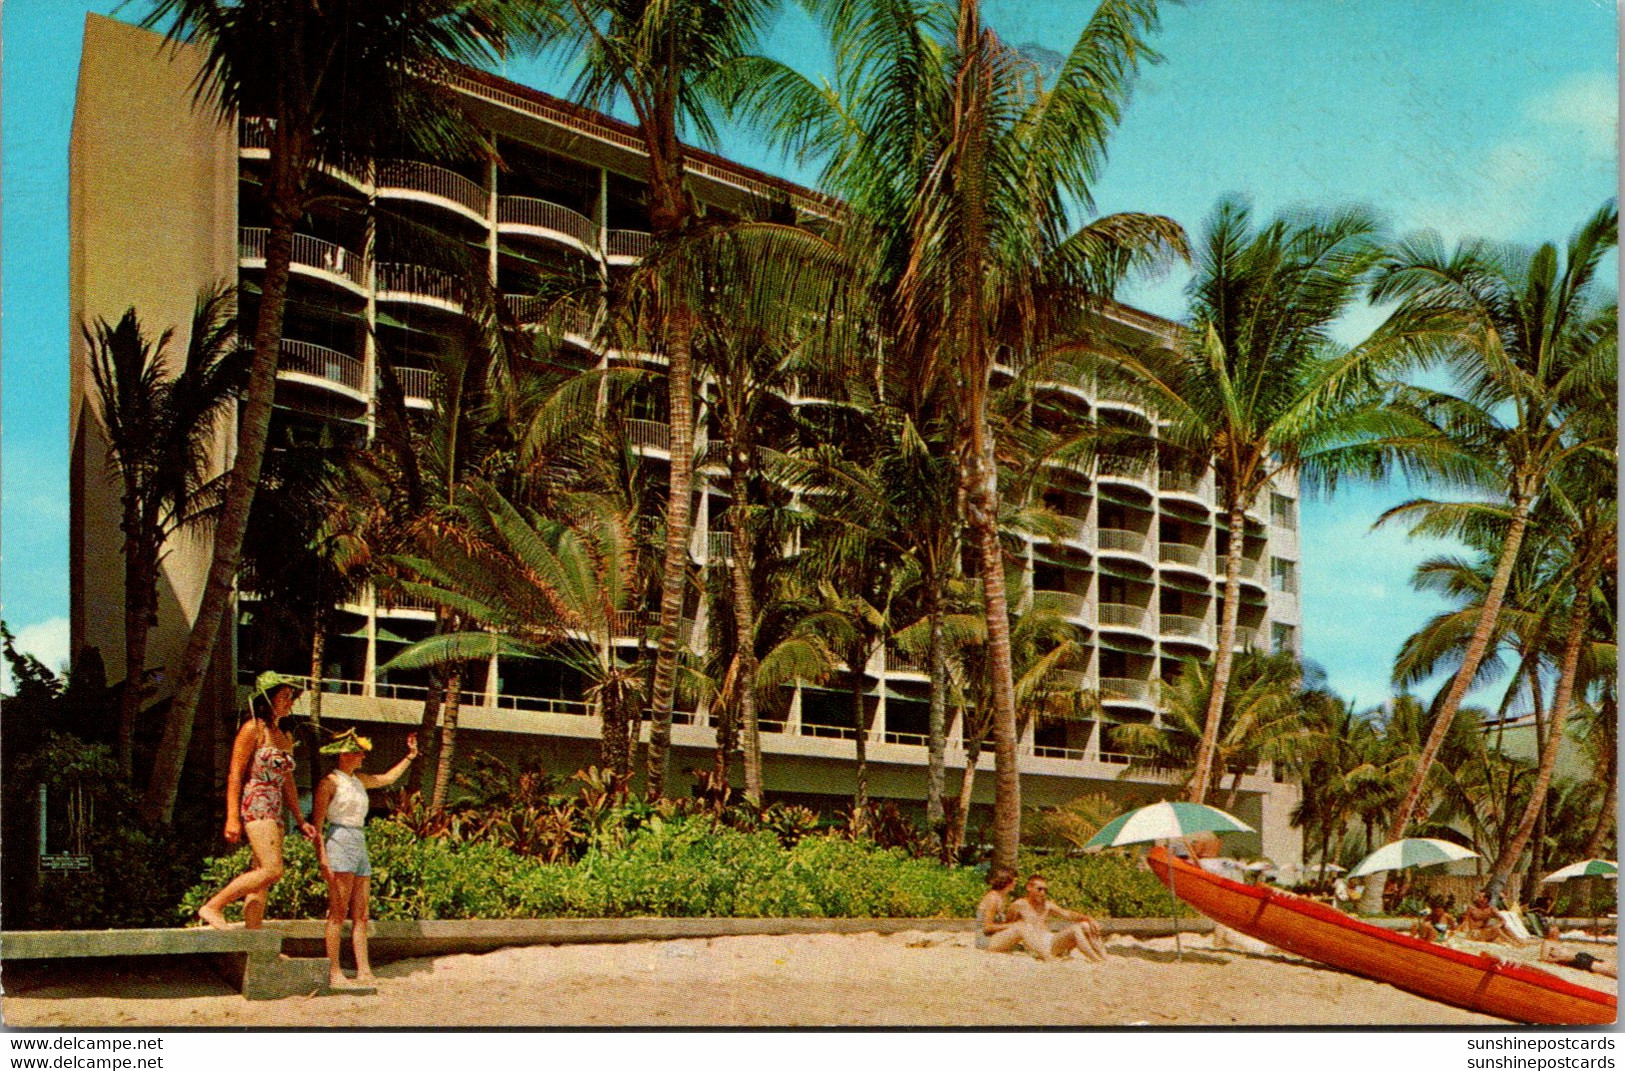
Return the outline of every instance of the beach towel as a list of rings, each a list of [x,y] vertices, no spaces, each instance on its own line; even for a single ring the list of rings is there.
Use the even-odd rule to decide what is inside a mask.
[[[1530,941],[1535,939],[1529,932],[1520,918],[1511,910],[1499,910],[1498,913],[1510,934],[1521,941]]]

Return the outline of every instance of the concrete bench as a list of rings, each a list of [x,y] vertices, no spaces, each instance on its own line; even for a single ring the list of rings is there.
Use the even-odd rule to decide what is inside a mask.
[[[30,961],[175,955],[202,956],[239,988],[245,999],[262,1000],[322,991],[326,988],[326,959],[298,960],[281,955],[283,935],[275,930],[189,928],[179,929],[155,928],[82,931],[0,931],[0,961]]]

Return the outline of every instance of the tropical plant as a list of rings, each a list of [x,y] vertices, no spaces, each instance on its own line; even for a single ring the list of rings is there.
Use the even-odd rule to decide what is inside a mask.
[[[581,64],[576,94],[584,103],[604,109],[621,100],[633,111],[646,155],[652,258],[659,260],[694,226],[699,210],[686,182],[686,149],[679,137],[685,128],[714,141],[714,128],[707,106],[714,72],[752,49],[775,4],[770,0],[548,0],[544,4],[558,49]],[[650,700],[651,728],[646,786],[651,799],[664,793],[678,665],[678,631],[688,578],[688,551],[691,529],[695,399],[693,353],[696,313],[681,284],[651,294],[661,322],[661,344],[666,358],[671,456],[655,667]]]
[[[296,227],[318,193],[315,178],[323,164],[360,165],[402,145],[432,153],[474,151],[478,142],[445,80],[457,64],[477,64],[505,54],[510,39],[528,30],[527,7],[514,0],[379,0],[365,4],[327,4],[306,0],[153,0],[143,25],[164,28],[168,42],[196,47],[201,64],[195,84],[198,102],[230,121],[247,116],[265,123],[269,146],[265,264],[235,457],[214,537],[213,555],[203,597],[178,674],[175,692],[141,810],[147,818],[167,822],[171,816],[205,674],[232,597],[244,536],[268,437]]]
[[[1532,252],[1468,240],[1450,254],[1430,232],[1405,241],[1384,258],[1371,291],[1373,301],[1400,301],[1384,328],[1410,340],[1417,354],[1442,361],[1456,379],[1456,394],[1411,385],[1398,392],[1393,403],[1418,413],[1439,427],[1439,449],[1475,463],[1455,466],[1457,477],[1477,476],[1476,487],[1495,496],[1491,503],[1413,500],[1386,515],[1412,522],[1412,533],[1456,534],[1494,516],[1503,533],[1500,556],[1469,643],[1422,750],[1410,784],[1390,820],[1389,839],[1401,837],[1417,809],[1427,775],[1487,651],[1534,506],[1554,469],[1568,457],[1612,443],[1613,434],[1575,420],[1612,389],[1617,365],[1617,303],[1598,296],[1597,268],[1608,251],[1617,247],[1618,206],[1610,200],[1577,229],[1562,258],[1551,242]],[[1381,896],[1381,877],[1365,886],[1371,903]]]
[[[224,486],[223,477],[213,474],[212,448],[220,423],[226,419],[247,368],[247,351],[240,347],[230,292],[217,289],[198,296],[181,369],[172,375],[168,359],[174,329],[167,329],[155,340],[148,338],[132,307],[114,326],[103,320],[82,326],[111,466],[119,481],[124,564],[124,684],[121,693],[115,759],[124,779],[132,781],[134,740],[142,704],[151,691],[146,668],[149,633],[157,617],[158,570],[172,535],[215,516]]]
[[[817,7],[837,48],[834,84],[819,86],[783,65],[760,59],[734,66],[732,88],[736,105],[776,119],[785,144],[824,161],[826,187],[844,198],[875,261],[875,334],[884,344],[883,362],[900,364],[918,387],[942,384],[951,396],[968,522],[983,584],[993,676],[996,858],[1000,865],[1015,866],[1021,814],[1009,605],[998,530],[999,496],[989,405],[993,367],[1001,352],[1026,356],[1060,332],[1073,333],[1083,309],[1097,306],[1124,271],[1183,250],[1183,232],[1168,219],[1123,213],[1077,227],[1073,206],[1091,207],[1090,193],[1140,62],[1154,57],[1145,40],[1158,24],[1153,0],[1108,0],[1101,4],[1051,81],[983,25],[978,0],[961,0],[956,9],[934,0],[828,0]]]

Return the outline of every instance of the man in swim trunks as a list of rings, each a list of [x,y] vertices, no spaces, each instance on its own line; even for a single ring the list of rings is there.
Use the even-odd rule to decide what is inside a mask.
[[[1036,874],[1028,878],[1025,888],[1025,896],[1014,903],[1010,910],[1022,928],[1022,941],[1040,960],[1054,956],[1066,958],[1075,947],[1087,959],[1097,962],[1105,961],[1107,954],[1099,926],[1093,918],[1066,908],[1047,899],[1047,879]],[[1057,933],[1052,933],[1049,924],[1051,914],[1074,924]]]
[[[1491,904],[1487,893],[1481,891],[1475,898],[1472,904],[1463,914],[1457,931],[1460,936],[1468,940],[1507,944],[1516,946],[1521,943],[1507,928],[1503,919]]]
[[[1609,964],[1595,956],[1583,951],[1570,955],[1555,945],[1560,936],[1557,926],[1551,926],[1546,930],[1540,953],[1541,962],[1550,963],[1592,973],[1596,973],[1612,978],[1617,978],[1617,967]]]

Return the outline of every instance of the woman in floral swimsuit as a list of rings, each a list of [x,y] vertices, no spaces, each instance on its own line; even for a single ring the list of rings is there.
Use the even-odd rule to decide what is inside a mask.
[[[240,728],[234,745],[227,785],[225,840],[234,845],[246,835],[252,850],[252,867],[229,883],[197,911],[201,921],[220,929],[227,925],[223,909],[242,898],[245,927],[252,929],[261,926],[269,889],[283,874],[282,850],[285,813],[300,814],[294,779],[293,739],[279,725],[287,717],[300,690],[291,680],[271,671],[260,674],[249,706],[253,716]],[[301,831],[314,841],[315,828],[301,818]]]

